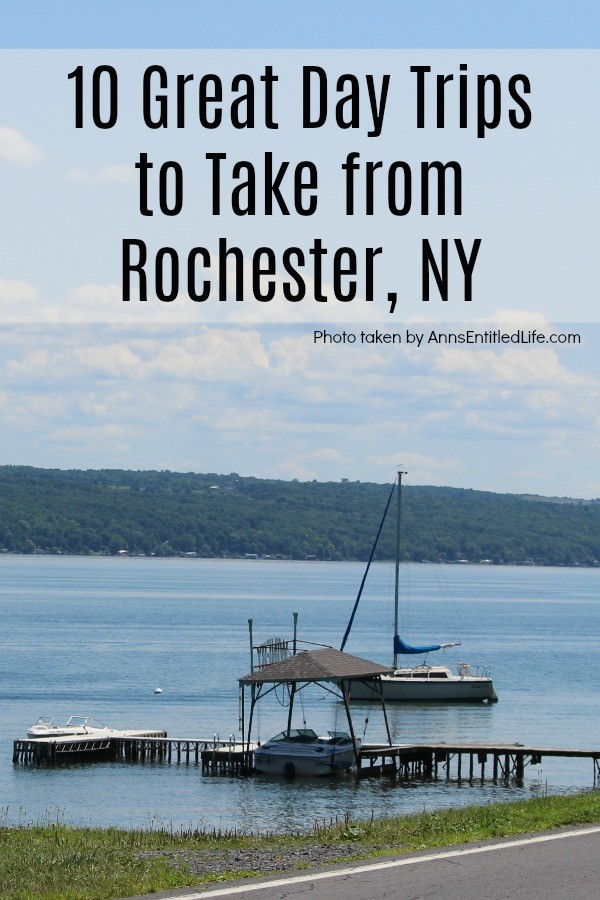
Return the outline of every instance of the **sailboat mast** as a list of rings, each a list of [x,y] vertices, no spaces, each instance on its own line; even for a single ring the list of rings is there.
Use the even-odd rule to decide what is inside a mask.
[[[400,556],[401,515],[402,475],[407,474],[405,471],[399,470],[397,474],[397,506],[396,529],[396,548],[395,571],[394,604],[394,644],[393,667],[397,669],[398,659],[398,655],[396,651],[396,637],[399,633],[399,578]]]

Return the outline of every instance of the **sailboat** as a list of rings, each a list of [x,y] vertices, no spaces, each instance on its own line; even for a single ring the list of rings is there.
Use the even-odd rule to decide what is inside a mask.
[[[344,649],[352,624],[378,540],[395,490],[397,494],[396,545],[394,605],[393,674],[380,676],[384,701],[451,702],[496,702],[498,698],[494,688],[490,670],[488,666],[472,668],[467,662],[460,662],[455,673],[446,665],[430,665],[425,661],[418,665],[398,667],[398,656],[422,655],[460,645],[459,641],[421,646],[411,646],[399,634],[399,580],[402,477],[406,472],[400,470],[389,497],[340,650]],[[350,686],[350,700],[379,700],[379,694],[366,682],[355,681]]]

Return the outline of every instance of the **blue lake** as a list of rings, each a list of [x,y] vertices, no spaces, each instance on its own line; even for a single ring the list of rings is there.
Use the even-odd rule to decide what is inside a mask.
[[[72,714],[93,715],[112,727],[163,728],[173,737],[238,736],[238,679],[249,671],[248,618],[253,618],[255,643],[273,636],[292,637],[292,612],[299,612],[299,637],[306,641],[339,647],[363,572],[362,564],[345,563],[37,557],[0,556],[0,812],[11,822],[53,821],[134,827],[154,824],[263,830],[308,829],[314,822],[350,813],[354,817],[402,813],[428,808],[592,787],[592,762],[548,760],[526,770],[525,786],[436,782],[402,787],[386,778],[280,782],[265,778],[205,777],[195,765],[102,763],[55,768],[31,768],[12,764],[12,743],[41,715],[53,715],[61,722]],[[494,740],[582,748],[600,748],[598,704],[600,693],[600,569],[422,565],[402,567],[402,635],[412,643],[460,639],[461,647],[430,657],[430,661],[491,665],[500,703],[492,705],[391,706],[388,713],[395,740]],[[391,662],[393,565],[373,565],[346,651],[383,663]],[[342,706],[321,688],[310,688],[296,708],[296,722],[321,731],[346,725]],[[287,711],[274,696],[259,705],[254,736],[264,741],[285,726]],[[356,732],[372,741],[384,738],[383,722],[376,708],[353,704]]]

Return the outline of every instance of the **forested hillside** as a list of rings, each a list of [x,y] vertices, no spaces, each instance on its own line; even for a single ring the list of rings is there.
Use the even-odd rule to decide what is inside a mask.
[[[118,554],[193,555],[217,557],[256,555],[278,557],[357,560],[367,560],[392,485],[342,481],[329,483],[267,480],[229,475],[109,470],[67,471],[5,465],[0,468],[0,550],[24,553]],[[408,560],[492,562],[573,565],[597,565],[600,558],[600,503],[528,497],[451,488],[406,485],[403,492],[402,557]],[[375,558],[393,558],[395,515],[388,516]]]

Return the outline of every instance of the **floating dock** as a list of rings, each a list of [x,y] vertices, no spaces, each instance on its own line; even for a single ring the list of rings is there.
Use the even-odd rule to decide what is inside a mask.
[[[74,737],[65,736],[18,739],[13,742],[13,763],[56,765],[55,764],[104,758],[117,758],[118,742],[124,740],[156,740],[166,737],[167,731],[130,729],[121,731],[116,735],[99,736],[85,735]]]

